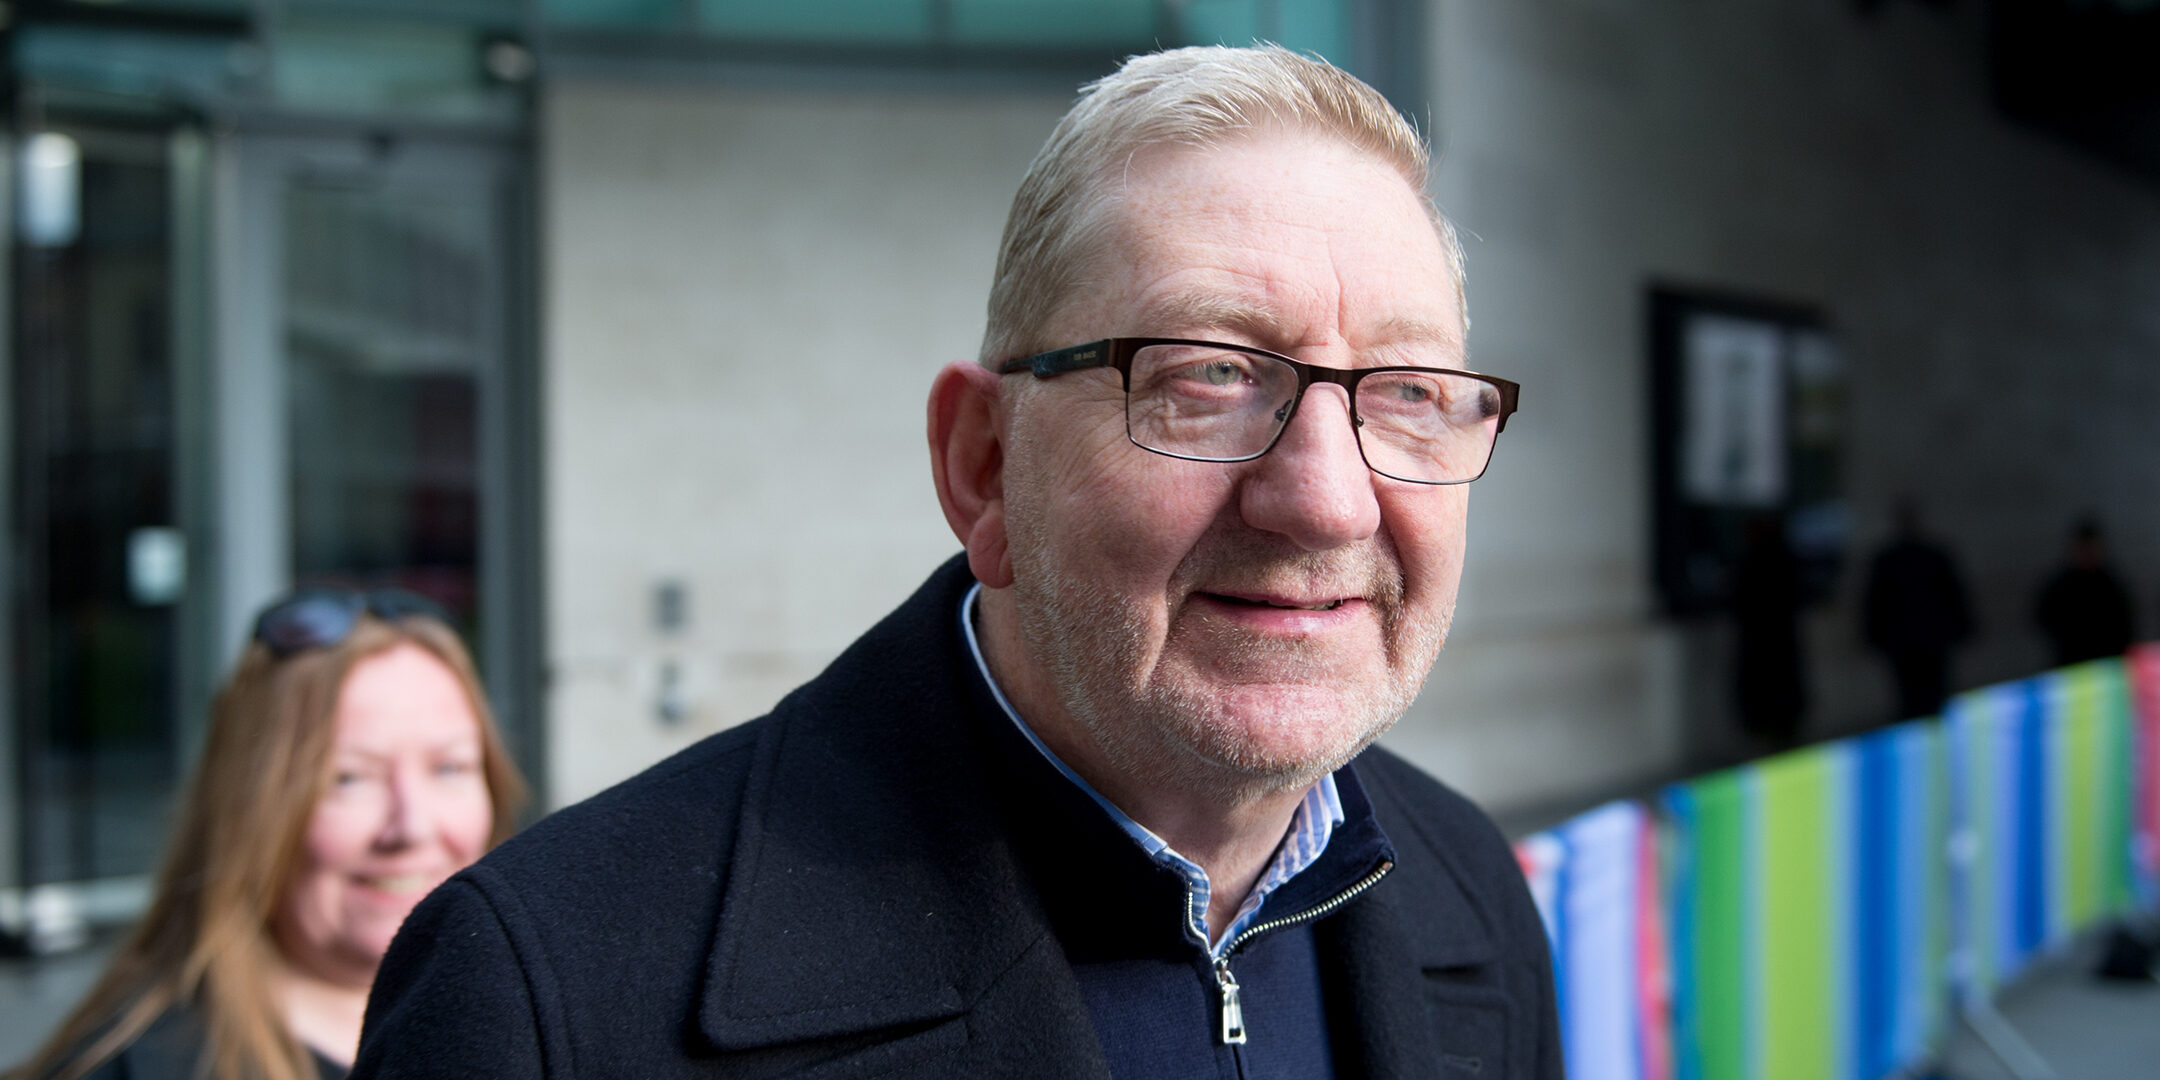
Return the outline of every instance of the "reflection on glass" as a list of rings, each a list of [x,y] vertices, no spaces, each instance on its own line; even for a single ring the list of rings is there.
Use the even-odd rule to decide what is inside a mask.
[[[699,0],[697,22],[702,31],[722,36],[759,40],[827,41],[853,43],[925,44],[933,39],[934,21],[930,3],[902,3],[891,0],[792,0],[788,3],[744,3],[739,0]]]
[[[681,9],[679,0],[541,0],[542,15],[549,23],[564,26],[587,26],[669,28],[680,19]]]
[[[152,867],[176,770],[174,603],[180,586],[138,595],[130,578],[130,537],[174,526],[174,419],[170,262],[170,173],[162,140],[79,135],[72,228],[18,239],[14,257],[15,338],[11,373],[15,520],[20,575],[11,595],[18,684],[13,687],[21,783],[21,843],[27,885],[140,874]]]
[[[433,597],[473,631],[478,607],[479,406],[487,305],[480,294],[487,208],[480,200],[355,184],[311,184],[302,178],[288,192],[285,236],[293,571],[296,583],[393,584]]]
[[[1155,0],[948,0],[954,41],[971,44],[1143,47],[1159,35]]]

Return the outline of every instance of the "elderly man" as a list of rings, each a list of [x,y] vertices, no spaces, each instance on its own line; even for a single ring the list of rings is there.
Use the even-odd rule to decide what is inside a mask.
[[[1451,230],[1426,201],[1423,144],[1375,92],[1334,68],[1277,49],[1191,49],[1135,59],[1090,89],[1059,125],[1022,184],[1004,237],[982,361],[945,368],[931,390],[928,439],[940,504],[966,551],[769,716],[722,734],[527,832],[445,886],[415,911],[381,969],[356,1076],[1527,1077],[1560,1075],[1551,977],[1542,928],[1506,844],[1468,802],[1371,744],[1411,703],[1446,635],[1464,552],[1465,484],[1481,475],[1516,395],[1513,383],[1465,371],[1461,265]]]

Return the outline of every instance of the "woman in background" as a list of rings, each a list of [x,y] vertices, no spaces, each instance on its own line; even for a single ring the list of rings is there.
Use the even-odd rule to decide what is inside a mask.
[[[260,614],[249,647],[216,699],[206,745],[182,802],[149,910],[83,1003],[15,1077],[25,1080],[187,1080],[202,1076],[251,1080],[303,1080],[343,1076],[355,1054],[369,986],[396,929],[424,895],[508,834],[526,787],[502,745],[469,655],[436,607],[410,593],[318,591],[296,593]]]

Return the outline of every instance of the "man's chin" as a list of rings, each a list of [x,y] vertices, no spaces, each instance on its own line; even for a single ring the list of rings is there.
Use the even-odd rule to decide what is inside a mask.
[[[1325,688],[1267,688],[1265,692],[1242,694],[1202,710],[1179,710],[1172,733],[1190,755],[1195,772],[1207,774],[1210,787],[1235,789],[1247,798],[1306,787],[1346,763],[1392,725],[1395,717],[1372,717],[1369,704],[1346,702],[1341,695]]]

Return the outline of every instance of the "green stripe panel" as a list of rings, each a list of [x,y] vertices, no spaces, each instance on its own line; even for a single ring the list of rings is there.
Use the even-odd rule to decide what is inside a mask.
[[[2105,911],[2122,911],[2135,904],[2133,884],[2135,854],[2133,829],[2136,752],[2132,736],[2134,719],[2132,699],[2124,665],[2119,661],[2111,661],[2098,670],[2100,731],[2098,740],[2102,795],[2098,808],[2102,836],[2100,902]]]
[[[1762,789],[1762,972],[1763,1014],[1762,1076],[1767,1080],[1834,1080],[1842,1044],[1833,995],[1839,942],[1834,931],[1837,904],[1832,867],[1831,769],[1827,754],[1808,749],[1771,759],[1759,765]]]
[[[1738,771],[1727,771],[1705,777],[1690,784],[1696,808],[1693,854],[1694,945],[1691,961],[1693,1023],[1702,1070],[1700,1080],[1752,1080],[1749,1018],[1756,1005],[1756,981],[1750,977],[1749,944],[1752,929],[1746,914],[1748,829],[1745,791]],[[1675,927],[1674,932],[1688,932],[1688,928]]]
[[[2058,916],[2049,928],[2057,940],[2099,914],[2099,823],[2095,803],[2105,796],[2098,767],[2098,687],[2093,666],[2085,665],[2062,672],[2062,711],[2056,719],[2058,742],[2055,802],[2061,813],[2054,841],[2061,860]]]

